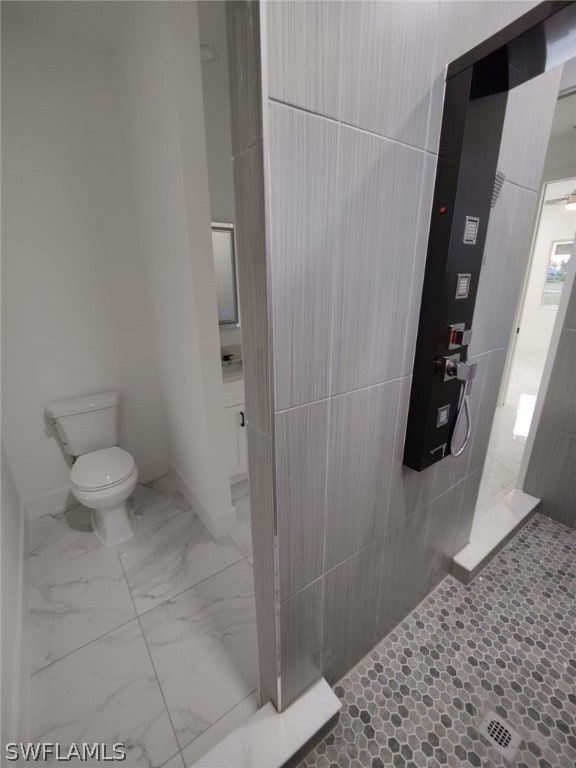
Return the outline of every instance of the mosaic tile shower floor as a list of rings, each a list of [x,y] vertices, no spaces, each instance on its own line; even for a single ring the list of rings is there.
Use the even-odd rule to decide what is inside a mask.
[[[334,688],[343,705],[338,726],[300,763],[307,768],[436,768],[444,765],[453,768],[574,768],[576,764],[576,532],[537,514],[471,585],[465,586],[449,576],[399,625]],[[493,710],[517,731],[523,740],[513,762],[508,764],[479,734],[477,729],[488,710]]]

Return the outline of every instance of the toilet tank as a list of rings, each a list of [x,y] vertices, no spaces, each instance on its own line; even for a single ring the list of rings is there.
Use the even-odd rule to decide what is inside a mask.
[[[55,426],[65,451],[72,456],[80,456],[98,450],[118,445],[118,416],[119,394],[115,391],[111,391],[55,401],[48,404],[45,410],[47,416]]]

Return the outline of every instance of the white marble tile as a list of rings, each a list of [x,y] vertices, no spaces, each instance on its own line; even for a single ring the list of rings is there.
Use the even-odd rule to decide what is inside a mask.
[[[168,476],[159,479],[148,485],[138,485],[130,498],[129,503],[135,517],[138,531],[159,523],[190,509],[190,504],[178,490],[174,488]]]
[[[236,511],[236,518],[238,522],[250,521],[251,517],[250,506],[250,498],[249,494],[245,494],[240,497],[238,497],[234,500],[234,504]]]
[[[142,616],[141,621],[147,644],[157,672],[180,746],[183,748],[258,687],[256,622],[252,568],[243,560]]]
[[[307,689],[298,700],[280,714],[270,702],[264,706],[245,723],[220,742],[217,746],[194,764],[195,768],[279,768],[325,725],[340,709],[340,702],[323,677]]]
[[[242,521],[233,529],[228,534],[232,540],[240,550],[245,557],[251,557],[253,552],[251,525],[250,519],[247,521]]]
[[[128,750],[125,764],[133,768],[159,768],[178,752],[178,747],[138,622],[135,620],[34,674],[31,679],[31,714],[30,741],[56,742],[65,745],[75,742],[103,742],[109,745],[119,742],[124,743]]]
[[[30,597],[31,666],[33,670],[37,670],[77,649],[134,618],[136,614],[117,554],[113,551],[102,548],[88,554],[31,574]]]
[[[80,504],[68,512],[56,516],[48,515],[29,521],[29,543],[30,565],[31,571],[41,571],[94,550],[100,547],[100,543],[92,530],[90,519],[90,511]]]
[[[137,611],[141,614],[165,601],[241,559],[243,555],[228,538],[214,540],[199,519],[190,510],[139,532],[136,539],[126,545],[120,555],[122,564]]]
[[[186,765],[182,756],[179,752],[178,754],[162,766],[162,768],[186,768]]]
[[[190,766],[218,744],[223,739],[236,729],[246,723],[249,719],[258,709],[258,695],[255,691],[228,712],[218,721],[182,750],[182,755],[186,766]]]

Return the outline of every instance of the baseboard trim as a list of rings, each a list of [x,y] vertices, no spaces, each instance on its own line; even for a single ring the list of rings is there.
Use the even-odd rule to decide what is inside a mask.
[[[307,689],[302,695],[280,714],[270,701],[200,759],[193,764],[193,768],[263,768],[282,768],[306,745],[335,718],[341,707],[339,700],[323,677]]]
[[[78,503],[73,496],[68,485],[66,487],[48,493],[41,496],[26,500],[23,502],[27,513],[30,520],[34,520],[46,515],[57,515],[73,507]]]
[[[168,471],[178,489],[188,501],[193,509],[198,515],[212,536],[217,539],[221,537],[230,531],[236,523],[236,515],[234,507],[230,507],[227,511],[216,517],[209,512],[201,502],[195,492],[184,479],[181,472],[176,468],[172,462],[168,462]]]
[[[138,474],[139,472],[138,481],[141,483],[149,483],[159,478],[168,473],[169,469],[167,458],[160,459],[142,463],[138,463]]]

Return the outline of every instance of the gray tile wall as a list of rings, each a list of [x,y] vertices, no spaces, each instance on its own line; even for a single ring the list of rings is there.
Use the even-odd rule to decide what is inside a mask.
[[[524,485],[525,491],[541,499],[541,512],[571,527],[576,529],[576,493],[574,489],[574,479],[576,472],[576,282],[572,285],[556,354],[538,428],[535,437]]]
[[[269,303],[264,174],[264,145],[262,135],[262,105],[260,45],[260,10],[258,2],[226,2],[226,14],[231,110],[234,186],[236,217],[237,266],[243,331],[243,356],[246,399],[246,421],[252,526],[254,572],[258,634],[261,705],[271,699],[277,707],[280,702],[278,680],[279,658],[278,573],[276,547],[276,531],[273,408],[273,396],[271,382],[271,352],[269,322]]]
[[[509,339],[500,326],[511,323],[526,254],[520,240],[530,241],[530,210],[537,198],[524,165],[527,157],[545,155],[546,143],[538,131],[530,131],[523,150],[504,141],[501,158],[509,177],[490,226],[493,246],[487,253],[473,354],[480,367],[471,396],[475,439],[461,457],[450,458],[420,474],[403,467],[402,456],[437,151],[445,64],[523,13],[532,3],[467,2],[465,19],[459,3],[281,2],[261,5],[261,26],[265,56],[263,150],[267,252],[264,260],[269,311],[251,325],[271,342],[261,346],[270,361],[271,385],[262,386],[272,428],[258,427],[270,436],[275,472],[276,590],[279,607],[276,620],[281,709],[322,673],[333,683],[421,599],[447,572],[451,556],[466,543]],[[497,266],[505,238],[507,268],[513,276],[504,301]],[[512,236],[511,223],[522,214],[521,235]]]

